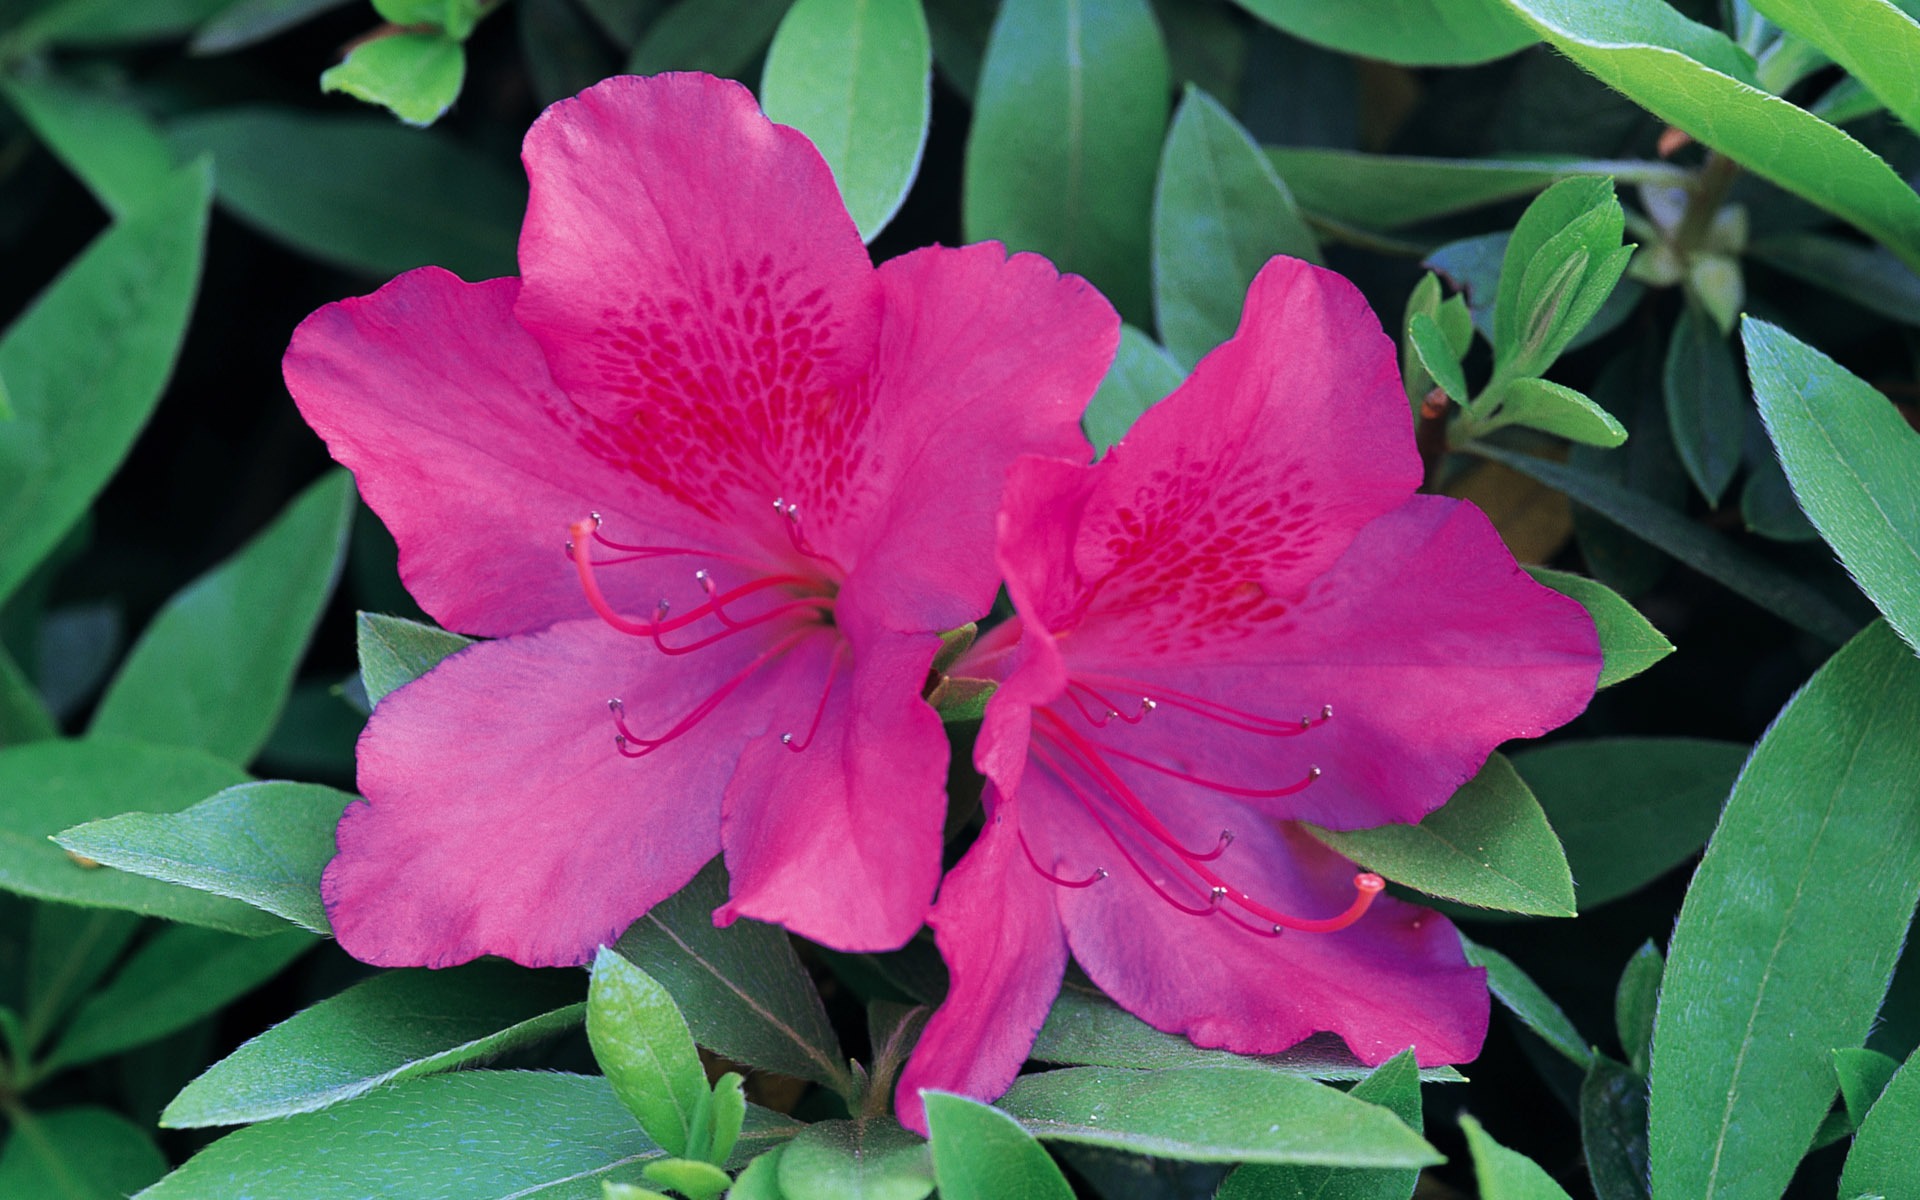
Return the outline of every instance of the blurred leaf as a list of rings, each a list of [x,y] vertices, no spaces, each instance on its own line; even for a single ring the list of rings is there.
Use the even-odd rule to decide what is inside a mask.
[[[96,239],[0,338],[0,376],[5,378],[17,416],[0,425],[0,476],[9,482],[0,495],[0,601],[11,594],[87,509],[118,466],[158,400],[178,353],[200,277],[210,180],[204,164],[170,174],[142,206]]]
[[[1215,99],[1189,84],[1165,140],[1153,202],[1152,254],[1154,308],[1161,337],[1174,358],[1187,368],[1235,333],[1248,288],[1261,268],[1277,253],[1321,263],[1318,245],[1299,214],[1288,191],[1250,136]]]
[[[189,52],[199,55],[214,55],[248,47],[277,35],[323,13],[347,6],[355,0],[239,0],[221,9],[219,13],[199,27],[188,46]]]
[[[471,639],[425,624],[383,614],[359,612],[356,623],[358,654],[362,679],[369,702],[375,704],[400,687],[423,675],[441,660],[472,643]]]
[[[1596,626],[1604,661],[1596,686],[1603,689],[1639,674],[1673,653],[1675,647],[1624,598],[1602,583],[1578,575],[1530,565],[1525,568],[1536,581],[1583,604]]]
[[[594,83],[620,71],[620,62],[613,47],[595,28],[591,19],[574,0],[521,0],[515,5],[521,52],[538,101],[547,105],[578,93]]]
[[[781,22],[768,54],[759,95],[768,118],[797,128],[809,137],[827,162],[864,241],[871,242],[897,212],[915,178],[925,146],[931,113],[931,54],[927,24],[919,0],[797,0]]]
[[[1771,443],[1768,439],[1756,408],[1750,414],[1746,451],[1747,476],[1741,490],[1740,507],[1742,522],[1748,530],[1772,540],[1794,542],[1818,541],[1820,535],[1800,506]]]
[[[1595,1057],[1590,1046],[1559,1007],[1510,958],[1488,947],[1463,939],[1467,961],[1486,970],[1489,990],[1509,1011],[1548,1045],[1584,1071],[1590,1067]]]
[[[458,100],[465,77],[465,50],[460,42],[442,32],[396,32],[362,41],[349,50],[346,59],[320,74],[321,92],[343,92],[361,100],[386,107],[406,123],[419,127],[431,125]]]
[[[1920,326],[1920,275],[1883,247],[1868,245],[1813,233],[1783,234],[1758,241],[1748,250],[1751,257],[1806,283],[1812,284],[1896,322]]]
[[[142,945],[104,987],[81,1004],[41,1068],[47,1073],[99,1059],[158,1039],[215,1012],[278,974],[284,967],[316,943],[306,931],[291,930],[259,937],[240,937],[215,930],[184,926],[167,926]]]
[[[887,1117],[870,1117],[853,1120],[827,1120],[807,1126],[782,1150],[777,1168],[779,1190],[790,1200],[920,1200],[934,1191],[933,1167],[926,1142]]]
[[[191,1082],[165,1109],[160,1124],[173,1128],[242,1124],[323,1109],[400,1080],[466,1068],[580,1025],[584,1014],[575,973],[530,971],[499,962],[479,962],[442,970],[387,970],[306,1008],[247,1042]]]
[[[622,955],[603,946],[595,956],[586,1021],[594,1056],[619,1097],[655,1142],[674,1156],[687,1154],[689,1142],[700,1122],[694,1118],[710,1093],[691,1032],[667,990]]]
[[[720,76],[741,78],[768,44],[792,0],[680,0],[650,24],[627,60],[627,72],[644,75],[673,70],[703,71]]]
[[[42,41],[65,46],[105,46],[180,38],[206,21],[232,0],[140,0],[135,4],[122,0],[57,0],[43,6],[16,29],[14,36],[26,46]]]
[[[45,703],[5,647],[0,644],[0,747],[10,746],[57,737],[60,731]]]
[[[1741,774],[1689,891],[1670,943],[1652,1055],[1652,1161],[1657,1192],[1698,1196],[1776,1194],[1785,1187],[1833,1095],[1827,1049],[1863,1044],[1886,988],[1920,890],[1920,738],[1920,661],[1884,623],[1875,623],[1838,652],[1782,710]]]
[[[1075,1193],[1044,1148],[1010,1116],[990,1106],[963,1097],[941,1092],[924,1093],[934,1172],[942,1200],[1072,1200]]]
[[[744,919],[724,928],[714,927],[710,913],[727,899],[727,883],[723,865],[717,858],[678,893],[655,906],[622,935],[616,949],[651,975],[674,997],[697,1042],[732,1060],[824,1084],[846,1097],[854,1090],[843,1056],[812,980],[795,955],[786,934],[777,927]]]
[[[1920,78],[1911,67],[1920,54],[1920,22],[1888,0],[1751,0],[1755,9],[1786,30],[1807,40],[1858,80],[1909,127],[1920,126]]]
[[[1646,1075],[1664,959],[1656,945],[1650,939],[1637,950],[1622,973],[1615,995],[1615,1023],[1622,1050],[1633,1073],[1642,1077]]]
[[[1596,1055],[1582,1082],[1579,1095],[1581,1141],[1589,1177],[1598,1200],[1648,1200],[1647,1169],[1647,1085],[1644,1076]]]
[[[1834,126],[1756,87],[1747,55],[1717,32],[1689,21],[1660,0],[1622,0],[1599,7],[1576,0],[1502,0],[1562,53],[1660,118],[1781,187],[1858,226],[1914,266],[1920,266],[1920,196],[1876,154]]]
[[[0,91],[49,150],[87,186],[114,218],[121,218],[139,210],[173,170],[173,153],[157,126],[136,108],[97,89],[79,86],[50,72],[0,75]]]
[[[710,1200],[728,1190],[731,1179],[723,1170],[705,1161],[680,1158],[651,1162],[643,1172],[649,1181],[671,1189],[694,1200]],[[602,1186],[609,1192],[609,1200],[669,1200],[659,1193],[620,1184],[608,1183]]]
[[[525,185],[485,157],[436,135],[407,130],[380,116],[328,116],[281,108],[240,106],[195,114],[170,123],[169,138],[183,154],[213,153],[220,204],[243,222],[309,255],[341,267],[383,277],[426,264],[441,265],[470,281],[516,273],[517,229],[526,198]]]
[[[1322,1084],[1284,1073],[1255,1069],[1193,1067],[1144,1072],[1085,1066],[1022,1076],[997,1103],[1039,1138],[1091,1144],[1192,1161],[1226,1161],[1362,1167],[1421,1167],[1442,1159],[1394,1114]]]
[[[1491,1138],[1473,1117],[1462,1113],[1460,1120],[1472,1156],[1480,1200],[1569,1200],[1565,1191],[1559,1187],[1543,1169],[1526,1157],[1500,1145]]]
[[[1603,448],[1614,448],[1627,439],[1627,430],[1603,408],[1583,394],[1565,386],[1535,377],[1521,377],[1508,382],[1499,392],[1497,425],[1514,424],[1547,432],[1578,442]]]
[[[736,1178],[728,1196],[729,1200],[786,1200],[778,1184],[778,1164],[786,1147],[778,1146],[754,1159]]]
[[[1317,839],[1367,869],[1428,894],[1480,907],[1547,916],[1575,916],[1574,887],[1561,847],[1537,801],[1505,757],[1496,753],[1449,801],[1416,824],[1391,824],[1339,833],[1308,824],[1303,827]]]
[[[1858,1048],[1833,1051],[1833,1064],[1844,1106],[1856,1128],[1866,1117],[1901,1065],[1897,1060],[1873,1050]]]
[[[308,488],[244,548],[173,596],[149,625],[109,685],[89,727],[90,734],[197,747],[245,765],[266,741],[284,705],[295,674],[343,563],[355,495],[350,475],[336,470]]]
[[[1886,397],[1818,352],[1764,321],[1749,320],[1743,330],[1758,406],[1800,504],[1863,590],[1910,646],[1920,649],[1920,434],[1907,425]]]
[[[128,813],[68,828],[54,839],[67,850],[113,868],[245,902],[324,936],[331,932],[320,896],[320,877],[325,864],[335,854],[334,831],[351,796],[320,785],[289,782],[257,782],[232,787],[178,813]]]
[[[37,1114],[15,1105],[9,1111],[11,1130],[0,1153],[0,1195],[27,1200],[118,1200],[158,1179],[167,1170],[167,1160],[143,1130],[118,1114],[98,1107],[70,1107]]]
[[[1495,0],[1345,0],[1330,5],[1321,0],[1238,0],[1242,7],[1290,34],[1344,53],[1408,65],[1466,65],[1502,57],[1534,43],[1538,39]]]
[[[1737,743],[1681,738],[1609,738],[1562,742],[1514,753],[1512,763],[1532,788],[1562,841],[1574,876],[1581,912],[1633,891],[1681,863],[1704,844],[1750,748]]]
[[[1846,640],[1860,623],[1806,583],[1654,499],[1632,491],[1607,478],[1542,459],[1477,442],[1468,448],[1473,453],[1500,462],[1560,491],[1646,541],[1672,555],[1796,627],[1833,644]]]
[[[455,39],[463,40],[470,35],[480,16],[493,5],[493,0],[371,0],[375,11],[387,22],[399,26],[431,25],[445,29]]]
[[[126,912],[45,902],[32,905],[21,1040],[24,1049],[15,1061],[29,1059],[72,1009],[117,962],[144,925],[140,917]]]
[[[1236,1170],[1219,1189],[1218,1200],[1408,1200],[1417,1185],[1418,1171],[1327,1167],[1247,1165]],[[1348,1093],[1351,1098],[1386,1107],[1417,1133],[1422,1129],[1422,1109],[1419,1090],[1419,1073],[1410,1049],[1380,1065]]]
[[[1081,274],[1106,293],[1125,319],[1142,326],[1151,308],[1148,247],[1155,173],[1167,115],[1169,68],[1164,45],[1145,0],[1005,0],[999,11],[983,64],[965,160],[962,212],[966,241],[1000,239],[1012,250],[1036,250],[1064,271]]]
[[[1717,324],[1696,304],[1687,304],[1672,334],[1662,382],[1675,446],[1693,481],[1710,503],[1717,507],[1740,462],[1745,426],[1745,392],[1732,351]]]
[[[1920,1051],[1910,1056],[1889,1082],[1859,1128],[1845,1162],[1839,1183],[1840,1195],[1846,1197],[1874,1194],[1890,1198],[1920,1193],[1920,1158],[1914,1155],[1914,1132],[1920,1124]]]
[[[1102,455],[1123,437],[1142,413],[1181,385],[1184,373],[1167,351],[1133,325],[1123,325],[1117,355],[1094,397],[1089,402],[1082,419],[1083,427],[1097,454]]]

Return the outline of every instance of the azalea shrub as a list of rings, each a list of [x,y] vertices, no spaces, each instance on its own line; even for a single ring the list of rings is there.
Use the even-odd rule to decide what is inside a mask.
[[[1904,949],[1920,883],[1920,150],[1920,9],[1887,0],[1076,0],[30,0],[0,17],[0,970],[0,1196],[28,1199],[1017,1199],[1481,1196],[1493,1200],[1920,1196],[1920,969]]]

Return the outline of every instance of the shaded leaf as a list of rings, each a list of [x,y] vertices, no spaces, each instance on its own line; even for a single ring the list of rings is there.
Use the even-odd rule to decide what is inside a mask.
[[[1140,415],[1180,385],[1184,374],[1168,352],[1133,325],[1123,325],[1116,359],[1083,414],[1082,425],[1098,456],[1119,441]]]
[[[778,1189],[791,1200],[920,1200],[934,1191],[933,1165],[926,1142],[886,1117],[868,1117],[855,1120],[829,1120],[806,1126],[783,1150],[777,1164]]]
[[[74,173],[117,219],[138,211],[171,174],[174,165],[172,151],[159,129],[139,109],[98,89],[83,87],[50,72],[0,75],[0,92],[59,160]]]
[[[1920,1123],[1920,1052],[1910,1055],[1879,1096],[1857,1132],[1843,1168],[1839,1185],[1840,1195],[1850,1197],[1874,1193],[1888,1198],[1915,1194],[1920,1187],[1920,1160],[1913,1152],[1915,1131]]]
[[[1617,985],[1615,997],[1615,1023],[1622,1050],[1632,1071],[1643,1078],[1647,1071],[1660,984],[1664,968],[1664,959],[1656,945],[1650,939],[1640,947],[1629,961]]]
[[[1579,1095],[1581,1141],[1589,1176],[1598,1200],[1646,1200],[1650,1196],[1647,1180],[1647,1084],[1643,1075],[1596,1055],[1582,1082]]]
[[[361,612],[356,615],[357,648],[363,686],[370,704],[376,704],[393,691],[424,674],[442,659],[472,643],[471,639],[422,623],[383,614]]]
[[[1538,582],[1580,602],[1595,622],[1604,660],[1597,687],[1604,688],[1639,674],[1672,653],[1675,647],[1629,603],[1604,584],[1581,576],[1537,566],[1526,566],[1526,570]]]
[[[1750,246],[1749,256],[1805,282],[1814,285],[1897,322],[1920,326],[1920,276],[1887,249],[1812,233],[1797,233],[1765,238]]]
[[[1716,322],[1700,306],[1690,303],[1683,311],[1671,337],[1663,375],[1663,387],[1674,444],[1690,476],[1710,504],[1717,506],[1740,463],[1746,421],[1743,386],[1732,352]]]
[[[16,1106],[8,1115],[12,1128],[0,1153],[0,1195],[29,1200],[117,1200],[159,1178],[167,1169],[166,1159],[143,1130],[116,1113],[98,1107],[70,1107],[37,1114]]]
[[[1497,951],[1463,938],[1468,962],[1486,969],[1488,986],[1493,995],[1516,1017],[1550,1046],[1583,1070],[1589,1069],[1595,1057],[1590,1046],[1559,1007],[1513,961]]]
[[[1298,37],[1348,54],[1410,65],[1465,65],[1502,57],[1533,43],[1537,38],[1493,0],[1348,0],[1332,5],[1319,0],[1237,0],[1243,8]]]

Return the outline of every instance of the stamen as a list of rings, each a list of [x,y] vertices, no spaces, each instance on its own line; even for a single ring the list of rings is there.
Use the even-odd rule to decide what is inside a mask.
[[[833,688],[839,665],[840,654],[836,651],[830,659],[827,677],[809,727],[804,739],[797,742],[791,732],[782,733],[781,743],[796,753],[805,750],[811,743],[821,723],[822,718]]]
[[[664,653],[683,653],[709,645],[737,631],[761,624],[802,607],[833,607],[832,598],[816,596],[790,601],[744,621],[722,618],[726,631],[683,647],[668,647],[660,636],[688,627],[709,616],[718,615],[725,606],[758,591],[780,586],[805,586],[816,582],[797,575],[774,575],[758,578],[723,593],[712,595],[709,601],[669,621],[670,602],[662,597],[650,622],[635,621],[616,612],[598,585],[594,564],[586,548],[587,535],[595,531],[593,517],[571,524],[569,546],[583,590],[590,606],[608,625],[631,635],[651,638]]]
[[[1095,748],[1048,710],[1040,709],[1049,724],[1062,737],[1062,748],[1069,758],[1095,778],[1129,815],[1158,840],[1190,863],[1207,862],[1218,858],[1227,847],[1224,841],[1208,852],[1189,851],[1177,838],[1103,761]]]
[[[806,631],[797,631],[762,653],[698,704],[664,734],[651,738],[638,736],[627,724],[623,702],[617,697],[610,699],[607,704],[618,730],[614,740],[620,754],[630,758],[644,757],[694,728],[717,708],[757,670],[796,645],[807,636]]]
[[[1283,721],[1238,709],[1201,697],[1157,687],[1148,689],[1137,682],[1117,677],[1094,676],[1099,685],[1125,691],[1151,691],[1153,701],[1148,710],[1167,704],[1247,732],[1271,736],[1295,736],[1332,719],[1332,704],[1323,705],[1317,718],[1303,718],[1298,721]],[[1068,686],[1081,688],[1108,708],[1119,708],[1082,679],[1075,679]]]
[[[797,503],[788,502],[777,497],[774,503],[775,511],[785,518],[785,527],[791,544],[795,551],[808,558],[827,563],[845,574],[845,568],[830,556],[818,551],[805,536],[799,519]]]
[[[1023,851],[1031,868],[1043,878],[1058,886],[1076,889],[1088,887],[1107,878],[1108,874],[1105,868],[1095,868],[1094,872],[1083,880],[1074,880],[1063,878],[1041,867],[1024,836],[1024,831],[1016,827],[1016,833]]]

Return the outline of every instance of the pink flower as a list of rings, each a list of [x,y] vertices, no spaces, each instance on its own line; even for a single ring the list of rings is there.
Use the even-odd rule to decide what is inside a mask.
[[[360,802],[346,812],[322,887],[334,930],[348,952],[373,963],[447,965],[493,953],[530,965],[578,963],[724,850],[734,891],[714,918],[769,920],[846,951],[893,948],[918,928],[937,883],[947,748],[939,718],[920,698],[939,633],[984,613],[996,591],[992,518],[1008,465],[1022,452],[1085,455],[1076,419],[1114,351],[1118,320],[1086,283],[992,244],[909,253],[874,270],[824,162],[800,133],[767,122],[743,87],[702,75],[611,79],[547,110],[524,142],[532,195],[519,246],[523,277],[469,284],[431,267],[315,313],[296,332],[284,366],[289,390],[397,538],[406,585],[446,628],[486,637],[380,703],[359,745]]]
[[[947,878],[931,918],[953,982],[903,1074],[896,1100],[904,1122],[924,1124],[918,1088],[934,1087],[992,1099],[1012,1082],[1058,990],[1069,952],[1111,998],[1158,1028],[1241,1053],[1276,1053],[1321,1030],[1337,1033],[1363,1062],[1374,1064],[1411,1045],[1423,1065],[1470,1060],[1483,1040],[1489,1008],[1483,972],[1469,967],[1447,920],[1377,893],[1382,885],[1287,822],[1307,820],[1340,830],[1417,820],[1444,802],[1506,738],[1537,735],[1576,716],[1593,692],[1600,664],[1595,629],[1579,605],[1532,582],[1515,564],[1486,518],[1469,504],[1414,493],[1421,474],[1391,345],[1356,290],[1338,276],[1294,260],[1274,259],[1252,284],[1239,332],[1094,467],[1030,457],[1014,466],[1000,519],[998,552],[1019,617],[981,640],[960,670],[1004,680],[987,707],[975,759],[988,779],[986,830]]]

